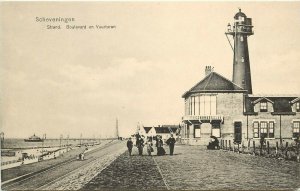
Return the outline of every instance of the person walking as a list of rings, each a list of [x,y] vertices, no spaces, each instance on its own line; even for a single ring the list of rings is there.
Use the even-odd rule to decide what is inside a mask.
[[[129,154],[129,156],[131,156],[133,145],[133,141],[132,143],[131,137],[130,137],[127,142],[127,146]]]
[[[153,145],[151,137],[148,137],[148,140],[146,144],[147,144],[147,152],[149,156],[151,156],[151,152],[153,152],[153,148],[152,145]]]
[[[165,154],[165,151],[163,147],[163,142],[161,137],[159,136],[157,136],[156,144],[157,150],[157,156],[161,156]]]
[[[136,143],[137,149],[138,147],[139,155],[141,155],[143,154],[144,141],[142,137],[139,137]]]
[[[176,141],[174,137],[173,138],[173,134],[172,133],[170,137],[166,142],[168,146],[169,144],[170,155],[173,155],[175,143]]]

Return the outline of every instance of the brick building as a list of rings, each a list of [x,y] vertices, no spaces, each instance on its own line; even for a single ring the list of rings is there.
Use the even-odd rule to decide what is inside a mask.
[[[228,24],[228,30],[225,35],[233,35],[234,45],[231,45],[234,53],[233,66],[233,79],[232,81],[213,71],[212,67],[206,65],[205,72],[205,77],[182,96],[185,101],[185,113],[182,119],[184,126],[181,131],[182,142],[189,144],[194,144],[207,145],[211,135],[212,135],[224,140],[230,140],[235,143],[240,143],[250,140],[259,140],[263,135],[273,145],[276,141],[283,142],[281,141],[291,142],[299,135],[300,127],[300,95],[252,95],[252,88],[247,37],[253,35],[252,28],[252,20],[249,18],[240,10],[234,17],[234,23],[232,29],[230,24]]]

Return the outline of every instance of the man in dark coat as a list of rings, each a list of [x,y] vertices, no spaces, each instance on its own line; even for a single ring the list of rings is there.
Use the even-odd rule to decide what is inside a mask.
[[[133,146],[133,143],[130,137],[129,140],[127,142],[127,146],[129,153],[130,157],[131,155],[132,150]]]
[[[136,145],[138,149],[139,155],[142,155],[143,153],[144,141],[142,137],[139,137],[136,143]]]
[[[175,137],[174,139],[173,134],[171,134],[171,136],[166,142],[168,146],[169,144],[170,154],[171,155],[173,155],[175,142],[176,142]]]

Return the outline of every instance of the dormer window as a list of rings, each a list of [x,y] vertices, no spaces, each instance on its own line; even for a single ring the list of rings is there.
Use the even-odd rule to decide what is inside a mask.
[[[267,102],[260,102],[260,112],[267,112]]]
[[[296,112],[300,112],[300,102],[297,102],[296,105]]]

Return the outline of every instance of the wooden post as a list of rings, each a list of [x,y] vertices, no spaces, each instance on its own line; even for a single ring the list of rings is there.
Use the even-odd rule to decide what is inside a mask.
[[[238,153],[240,153],[240,144],[238,142]]]
[[[225,140],[225,145],[227,151],[227,140]]]
[[[297,144],[297,162],[300,162],[300,154],[299,150],[300,146],[299,139],[296,144]]]
[[[225,146],[224,143],[226,141],[222,140],[222,147],[224,151]]]
[[[286,142],[285,155],[287,158],[288,148],[288,142]]]
[[[260,155],[262,155],[262,153],[263,143],[260,143]]]
[[[270,154],[269,145],[269,141],[267,141],[267,153]]]
[[[231,150],[231,140],[229,140],[229,150]]]
[[[276,148],[275,153],[277,157],[278,154],[278,141],[276,141]]]
[[[255,156],[255,141],[253,141],[253,152]]]
[[[244,153],[244,140],[242,143],[242,153]]]
[[[248,140],[247,151],[250,152],[250,142],[251,144],[250,140],[251,139]]]

